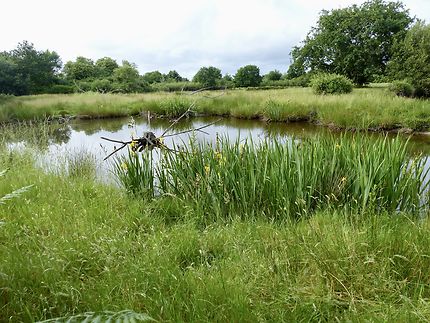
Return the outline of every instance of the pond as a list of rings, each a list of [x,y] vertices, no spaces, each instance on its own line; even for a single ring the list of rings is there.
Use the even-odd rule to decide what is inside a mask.
[[[97,174],[101,178],[105,178],[112,166],[113,156],[106,161],[102,160],[119,145],[100,139],[104,137],[124,141],[130,140],[131,136],[141,136],[143,132],[148,131],[154,132],[159,137],[165,129],[171,125],[171,121],[166,119],[149,119],[140,117],[135,119],[129,118],[87,120],[74,120],[68,123],[39,126],[34,127],[32,131],[25,132],[20,136],[10,139],[10,148],[28,144],[37,146],[36,151],[39,163],[45,168],[58,168],[70,156],[84,152],[91,153],[98,166]],[[284,141],[306,138],[311,138],[315,136],[332,134],[341,136],[341,132],[335,132],[325,127],[313,125],[306,123],[269,123],[257,120],[249,120],[230,118],[223,118],[214,124],[192,135],[200,142],[215,143],[217,136],[227,138],[232,141],[251,139],[255,143],[268,138],[276,138]],[[416,153],[421,153],[425,156],[430,156],[430,135],[423,134],[411,136],[401,135],[406,141],[409,137],[411,152]],[[218,118],[208,117],[199,117],[183,120],[175,125],[169,133],[174,133],[197,128],[218,120]],[[176,145],[182,145],[188,142],[190,133],[165,138],[165,144],[172,149]],[[127,149],[122,149],[116,156],[127,153]],[[374,133],[375,138],[383,136],[385,134]],[[430,167],[430,158],[427,162],[427,167]]]

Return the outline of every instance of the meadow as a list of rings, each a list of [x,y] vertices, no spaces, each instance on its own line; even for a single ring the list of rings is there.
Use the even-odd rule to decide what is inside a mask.
[[[315,95],[310,88],[293,88],[270,90],[244,90],[208,91],[190,96],[184,92],[171,93],[121,94],[109,94],[89,93],[62,95],[45,95],[14,97],[0,101],[0,122],[54,118],[69,116],[85,118],[102,118],[135,115],[150,112],[158,116],[175,117],[184,112],[193,104],[193,112],[200,115],[230,116],[239,118],[258,119],[275,122],[283,122],[306,121],[342,129],[385,131],[406,128],[410,131],[427,131],[430,126],[430,101],[398,97],[381,87],[357,88],[351,94],[335,95]]]
[[[75,316],[87,312],[110,316],[141,313],[159,321],[176,322],[333,321],[426,321],[430,316],[430,279],[427,273],[430,263],[430,224],[428,214],[428,196],[421,157],[407,154],[407,144],[403,140],[383,138],[375,141],[361,135],[352,140],[345,138],[318,138],[312,141],[268,142],[257,145],[220,139],[215,149],[195,143],[176,155],[166,154],[158,166],[131,152],[129,156],[115,161],[119,186],[105,185],[95,179],[96,166],[89,152],[78,155],[61,170],[47,171],[34,166],[34,149],[7,150],[6,135],[0,138],[0,170],[9,170],[0,179],[0,197],[24,186],[33,185],[28,191],[0,206],[0,322],[28,322]],[[13,127],[14,135],[21,130]]]

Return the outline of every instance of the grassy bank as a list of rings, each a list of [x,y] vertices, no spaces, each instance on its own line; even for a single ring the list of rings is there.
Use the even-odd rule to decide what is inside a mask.
[[[209,92],[192,96],[184,94],[164,93],[154,93],[130,95],[95,94],[91,93],[68,95],[44,95],[12,98],[0,104],[0,122],[11,120],[25,120],[69,115],[90,117],[114,117],[138,114],[144,111],[149,111],[170,117],[177,116],[184,111],[196,100],[196,104],[193,110],[200,114],[231,116],[241,118],[259,118],[271,121],[290,122],[300,120],[320,123],[342,128],[385,130],[404,128],[409,128],[418,131],[428,130],[430,126],[430,101],[397,97],[382,88],[355,89],[351,94],[328,96],[320,96],[313,94],[310,88],[289,88],[287,89],[260,91],[230,90],[223,95],[215,97],[221,92]],[[211,99],[205,98],[209,95],[216,98]]]
[[[316,208],[301,218],[286,217],[281,221],[276,221],[256,203],[253,217],[247,217],[238,209],[230,209],[227,217],[215,216],[204,222],[208,210],[197,206],[208,201],[190,199],[187,181],[177,183],[183,190],[156,198],[135,196],[120,189],[95,182],[91,158],[83,154],[60,173],[46,173],[33,166],[33,157],[26,151],[8,153],[0,141],[0,169],[10,169],[0,180],[0,197],[22,186],[34,184],[30,191],[0,207],[0,322],[40,320],[92,311],[121,311],[127,309],[147,314],[160,321],[210,322],[301,321],[364,321],[424,321],[429,317],[430,279],[427,272],[430,265],[430,223],[427,216],[420,219],[410,212],[394,212],[343,208],[335,205]],[[238,175],[236,181],[247,189],[254,184],[242,175],[259,174],[260,170],[232,167],[230,172],[221,163],[230,163],[230,156],[224,151],[220,154],[208,155],[202,161],[214,161],[211,165],[201,164],[198,169],[203,174],[209,170],[215,179],[216,169],[222,167],[227,176]],[[169,171],[178,175],[198,165],[190,163]],[[202,182],[200,192],[219,198],[223,191],[208,192]],[[387,150],[392,149],[392,160],[401,154],[393,149],[401,146],[386,146]],[[276,202],[277,196],[264,195],[267,203]],[[270,188],[270,182],[260,182],[262,188]],[[248,212],[256,201],[244,200],[249,203]],[[311,172],[304,175],[306,180],[314,177]]]

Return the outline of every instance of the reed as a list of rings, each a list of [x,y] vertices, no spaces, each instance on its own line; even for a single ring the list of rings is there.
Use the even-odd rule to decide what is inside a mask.
[[[270,218],[299,218],[308,216],[319,210],[330,209],[336,210],[343,209],[360,213],[373,212],[406,212],[419,215],[428,199],[425,192],[429,184],[424,167],[425,159],[420,156],[411,157],[406,153],[407,143],[398,138],[392,139],[386,138],[374,140],[364,136],[359,136],[334,138],[329,136],[310,140],[283,142],[277,140],[267,141],[257,145],[252,142],[241,143],[237,141],[232,144],[225,139],[220,139],[214,148],[193,142],[176,154],[164,152],[158,163],[153,163],[150,154],[143,158],[127,158],[117,162],[117,177],[126,189],[135,194],[143,190],[151,192],[149,197],[169,195],[191,204],[209,217],[227,217],[231,214],[242,214],[245,218],[263,214]],[[126,171],[119,171],[121,163]]]

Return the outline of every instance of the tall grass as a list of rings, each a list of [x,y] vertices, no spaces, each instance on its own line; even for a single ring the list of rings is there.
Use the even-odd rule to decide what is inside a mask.
[[[63,116],[79,116],[87,118],[114,117],[139,114],[145,111],[149,111],[171,117],[178,116],[190,106],[192,102],[196,102],[193,110],[199,114],[230,116],[249,119],[258,118],[273,121],[289,122],[294,121],[309,121],[341,128],[358,129],[388,130],[402,128],[410,128],[417,131],[424,131],[430,129],[430,104],[428,100],[411,99],[399,97],[382,88],[355,89],[353,93],[335,96],[322,96],[313,94],[310,88],[289,88],[275,90],[259,91],[229,90],[224,95],[211,99],[207,98],[207,93],[200,93],[193,96],[179,93],[154,93],[125,95],[121,94],[107,94],[91,93],[68,95],[45,95],[18,97],[0,103],[0,121],[42,119]]]
[[[34,160],[23,151],[10,156],[0,145],[0,169],[11,169],[1,180],[0,196],[31,183],[33,188],[15,200],[0,206],[1,219],[5,222],[0,228],[0,322],[30,322],[58,318],[67,319],[135,317],[144,312],[161,322],[251,322],[264,321],[285,322],[308,321],[425,321],[429,318],[430,278],[427,271],[430,266],[430,224],[428,216],[416,220],[411,213],[372,213],[370,207],[364,217],[354,210],[316,211],[313,216],[295,221],[268,221],[262,217],[242,221],[243,212],[230,213],[231,222],[219,219],[202,227],[200,219],[206,216],[196,201],[189,203],[170,194],[155,198],[143,199],[124,194],[119,188],[100,184],[83,174],[72,176],[47,174],[34,167]],[[202,148],[205,158],[198,167],[198,156],[176,155],[177,163],[191,160],[195,164],[182,166],[183,171],[191,169],[206,175],[206,161],[214,162],[208,176],[200,176],[202,181],[216,179],[216,167],[225,171],[231,157],[221,149],[228,147],[220,143],[218,150],[223,156]],[[269,175],[272,162],[281,162],[270,157],[272,153],[255,157],[267,161],[267,169],[243,170],[239,175],[263,173]],[[246,167],[257,148],[245,146],[243,156]],[[260,186],[269,188],[269,177]],[[387,147],[397,152],[387,140]],[[310,181],[313,175],[301,177]],[[250,192],[242,196],[248,197],[255,193]],[[209,195],[197,187],[196,191]],[[354,142],[366,143],[365,139]]]
[[[425,178],[428,171],[424,169],[425,159],[418,156],[410,159],[406,152],[407,144],[399,138],[391,139],[387,138],[374,140],[363,136],[345,137],[338,138],[326,137],[310,141],[293,141],[285,143],[276,140],[255,145],[251,142],[242,144],[238,141],[232,144],[225,140],[219,140],[216,147],[193,143],[178,154],[164,153],[158,163],[153,166],[151,156],[124,158],[117,162],[117,176],[125,188],[135,194],[145,190],[146,196],[167,195],[174,196],[185,203],[189,202],[209,217],[227,217],[231,214],[241,214],[246,217],[262,214],[270,218],[299,218],[327,208],[335,210],[343,209],[361,212],[406,212],[419,215],[428,199],[424,194],[429,184]]]

